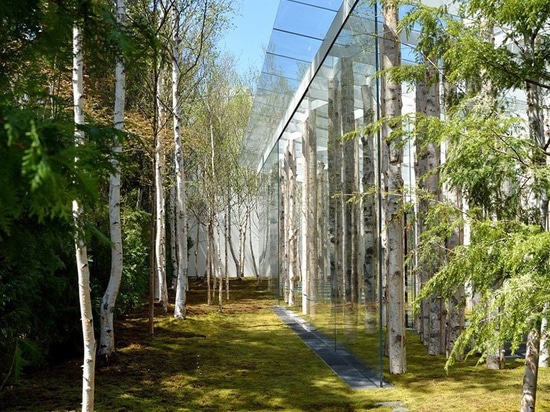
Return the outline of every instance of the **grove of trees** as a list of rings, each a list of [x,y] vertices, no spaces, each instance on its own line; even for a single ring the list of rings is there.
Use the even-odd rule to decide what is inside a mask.
[[[238,164],[237,156],[251,106],[250,85],[235,72],[235,62],[217,49],[217,38],[229,25],[234,4],[225,0],[81,1],[32,0],[3,2],[0,8],[1,31],[0,99],[0,177],[3,188],[0,197],[0,389],[18,380],[23,373],[83,354],[82,410],[93,410],[96,357],[102,365],[116,361],[115,317],[143,304],[151,296],[150,314],[156,305],[168,310],[168,288],[174,288],[174,317],[184,320],[190,250],[200,242],[188,229],[193,225],[208,235],[210,246],[219,241],[220,226],[227,222],[231,207],[235,219],[250,215],[255,175]],[[208,278],[221,280],[241,273],[228,273],[229,266],[215,247],[209,253]],[[244,234],[239,246],[242,261],[246,252]],[[226,225],[227,242],[236,242],[229,235],[230,228]],[[237,195],[248,200],[236,203]],[[154,334],[154,318],[149,332]]]
[[[350,21],[333,53],[322,87],[324,100],[308,94],[297,109],[303,120],[290,138],[280,141],[262,175],[240,163],[240,152],[252,105],[252,88],[235,71],[234,59],[219,52],[216,41],[229,24],[234,5],[231,0],[7,0],[0,5],[0,375],[0,390],[24,373],[77,355],[83,356],[82,409],[93,411],[96,357],[102,365],[116,361],[115,317],[143,304],[149,296],[150,334],[154,334],[154,306],[184,321],[189,268],[208,283],[207,303],[222,306],[229,293],[229,277],[276,275],[283,300],[313,319],[322,312],[321,296],[349,322],[361,323],[369,334],[384,325],[390,374],[406,374],[406,296],[412,288],[405,281],[414,279],[415,311],[411,322],[430,355],[446,355],[448,367],[472,354],[492,368],[503,367],[505,344],[514,352],[525,344],[525,366],[521,411],[535,409],[538,366],[548,366],[548,339],[550,247],[548,199],[550,195],[549,28],[550,9],[545,0],[466,0],[437,7],[409,1],[355,2],[358,11],[377,12]],[[406,146],[414,164],[414,182],[404,182],[402,173]],[[403,99],[412,92],[413,110],[403,111]],[[345,323],[346,338],[353,339],[355,326]],[[254,225],[264,225],[258,236]]]

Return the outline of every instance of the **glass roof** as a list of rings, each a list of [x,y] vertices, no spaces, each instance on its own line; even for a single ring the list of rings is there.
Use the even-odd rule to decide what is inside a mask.
[[[356,3],[356,1],[344,0],[281,0],[279,6],[261,74],[258,83],[251,115],[240,159],[247,165],[255,168],[262,163],[262,155],[276,139],[275,135],[281,123],[285,121],[290,104],[311,67],[324,41],[334,41],[327,36],[343,3]]]
[[[301,150],[301,135],[303,124],[310,110],[316,109],[318,142],[328,141],[328,117],[329,83],[340,79],[343,75],[344,66],[352,68],[345,73],[345,77],[352,79],[353,89],[353,111],[357,122],[361,120],[364,103],[363,87],[372,82],[376,69],[375,41],[376,33],[382,33],[381,16],[376,17],[374,7],[367,2],[356,0],[281,0],[256,93],[251,116],[241,152],[241,161],[247,166],[260,170],[272,150],[278,143],[282,153],[288,139],[296,139],[296,151],[299,158]],[[408,36],[402,35],[402,57],[405,64],[412,63],[415,59],[412,47],[417,41],[417,34],[414,30]],[[325,154],[322,143],[317,152],[322,162]],[[423,0],[424,3],[443,4],[446,0]]]

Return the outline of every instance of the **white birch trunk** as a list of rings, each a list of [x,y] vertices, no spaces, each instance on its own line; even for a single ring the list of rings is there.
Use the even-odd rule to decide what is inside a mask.
[[[163,93],[163,71],[159,69],[159,78],[157,84],[156,98],[158,102],[157,107],[158,113],[157,126],[157,130],[155,142],[154,163],[155,207],[156,211],[155,216],[155,261],[157,288],[156,299],[162,306],[165,312],[167,311],[168,297],[166,277],[166,215],[164,179],[165,169],[165,146],[163,140],[163,131],[165,119],[165,112],[161,101]]]
[[[172,184],[169,189],[168,210],[168,221],[170,237],[170,254],[172,266],[171,279],[171,287],[174,291],[177,286],[177,281],[178,277],[177,273],[178,269],[177,246],[176,233],[177,233],[176,226],[176,189],[175,184]],[[173,155],[175,156],[175,152]],[[175,174],[175,170],[173,173]]]
[[[300,244],[300,264],[302,296],[301,298],[302,314],[309,314],[309,276],[307,262],[308,264],[307,224],[308,220],[307,219],[308,210],[307,206],[308,202],[307,200],[306,163],[304,157],[302,167],[303,173],[300,221],[301,230],[300,235],[301,235]],[[304,139],[302,139],[302,148],[304,148]]]
[[[245,255],[246,247],[247,223],[246,218],[239,226],[239,262],[240,272],[237,273],[237,278],[240,279],[244,276],[245,262],[246,253]]]
[[[403,260],[403,243],[404,229],[402,211],[403,182],[401,174],[402,154],[402,147],[400,147],[400,139],[396,138],[388,140],[391,130],[387,125],[384,136],[388,162],[385,174],[388,190],[385,200],[385,223],[388,243],[386,259],[387,263],[387,300],[388,322],[387,326],[390,374],[404,374],[407,368],[406,363],[404,308]],[[398,9],[395,1],[387,1],[383,7],[384,27],[384,44],[382,58],[382,69],[388,69],[399,66],[401,62],[399,34],[397,31]],[[394,119],[401,115],[401,85],[389,78],[385,78],[384,95],[385,116],[389,119]],[[399,123],[396,127],[401,127]]]
[[[295,210],[296,206],[296,176],[295,145],[294,139],[290,139],[285,153],[285,163],[287,166],[287,177],[288,181],[287,190],[288,209],[287,207],[288,221],[287,233],[288,239],[288,284],[289,284],[287,300],[289,306],[295,306],[295,299],[296,283],[298,278],[297,263],[297,234]]]
[[[185,319],[186,313],[186,298],[188,274],[187,221],[186,196],[185,187],[184,162],[181,132],[181,100],[179,92],[179,87],[181,70],[179,65],[180,59],[179,12],[174,8],[173,24],[172,77],[172,100],[174,143],[174,156],[176,181],[175,185],[176,199],[175,209],[176,215],[176,227],[177,269],[177,280],[175,304],[174,317],[178,319]]]
[[[437,169],[440,165],[441,151],[439,146],[432,142],[426,142],[423,136],[425,131],[420,128],[416,132],[421,139],[416,144],[417,163],[415,168],[417,183],[419,189],[418,214],[418,236],[422,236],[423,232],[429,229],[424,223],[432,202],[440,201],[439,176]],[[435,355],[445,353],[446,319],[445,303],[442,299],[431,298],[424,300],[421,304],[421,336],[423,341],[428,347],[428,354]],[[439,118],[440,114],[439,103],[439,80],[437,71],[429,68],[424,82],[417,84],[417,111],[425,116],[429,116]],[[432,251],[430,260],[419,261],[419,274],[420,287],[426,283],[439,269],[443,244],[438,249]]]
[[[216,202],[215,194],[210,201],[212,202],[210,220],[210,229],[209,233],[210,237],[210,254],[209,258],[210,264],[210,277],[213,278],[213,287],[212,294],[214,293],[216,285],[216,280],[218,279],[217,264],[217,257],[215,233],[215,229],[214,225],[216,224],[213,209]],[[215,152],[214,132],[212,118],[210,118],[209,122],[210,154],[210,162],[212,181],[216,182]],[[212,301],[212,298],[209,292],[209,305]],[[210,289],[210,281],[209,285],[208,289]],[[220,303],[220,310],[221,308],[221,300]]]
[[[328,170],[329,200],[329,220],[330,254],[331,298],[333,305],[333,309],[336,311],[342,299],[343,269],[343,216],[342,187],[342,159],[343,155],[341,143],[339,139],[342,133],[341,124],[341,106],[338,80],[334,79],[329,79],[328,84],[328,115],[329,119],[328,132]]]
[[[248,238],[249,240],[250,260],[252,264],[252,268],[254,276],[259,280],[259,272],[255,254],[254,249],[253,229],[252,220],[251,207],[249,207],[247,211],[247,217],[249,221],[249,234]],[[257,212],[257,207],[256,209],[256,214]]]
[[[316,296],[317,262],[318,257],[317,236],[317,167],[316,144],[316,114],[314,110],[309,110],[307,119],[304,124],[302,149],[303,153],[304,167],[303,210],[306,256],[305,273],[302,274],[302,310],[304,314],[314,315],[315,311],[315,305],[314,300]]]
[[[355,167],[354,160],[355,156],[354,151],[354,141],[347,139],[343,142],[343,211],[343,239],[344,243],[343,247],[344,265],[344,290],[346,307],[346,311],[353,311],[353,304],[357,299],[357,278],[354,248],[354,233],[353,216],[355,207],[354,203],[349,201],[354,189],[354,171]],[[342,133],[345,134],[355,129],[354,110],[354,90],[353,61],[347,57],[341,59],[341,103]],[[347,313],[346,320],[350,320],[353,317]]]
[[[211,287],[211,283],[213,266],[212,260],[213,249],[212,245],[213,239],[213,219],[210,215],[207,225],[206,242],[206,270],[207,292],[207,304],[212,305]]]
[[[73,216],[76,228],[75,243],[76,260],[78,276],[78,283],[84,355],[82,370],[82,412],[92,412],[94,408],[95,376],[96,342],[94,334],[89,267],[88,263],[87,246],[83,239],[83,233],[81,233],[79,220],[83,210],[76,199],[72,203]],[[75,133],[75,145],[83,144],[84,132],[77,127],[85,123],[83,106],[84,102],[83,81],[83,32],[79,22],[75,22],[73,29],[73,77],[74,121],[76,126]]]
[[[376,260],[375,245],[375,233],[377,233],[377,223],[375,207],[375,194],[370,192],[375,188],[375,170],[373,136],[368,134],[362,136],[363,158],[363,174],[362,178],[363,190],[366,194],[363,199],[363,213],[364,223],[363,238],[364,257],[363,264],[365,295],[365,331],[369,333],[376,333],[378,322],[377,283],[375,258]],[[372,89],[370,85],[363,85],[361,88],[363,107],[363,122],[365,126],[373,122],[374,118]]]
[[[240,263],[240,261],[233,245],[232,238],[230,235],[229,240],[229,250],[230,252],[236,268],[236,272],[237,274],[241,272]],[[227,212],[228,220],[228,225],[231,229],[232,225],[232,209],[233,207],[230,201],[230,198],[228,198],[228,208]]]
[[[230,240],[231,234],[231,227],[227,217],[227,213],[224,213],[224,226],[225,224],[224,231],[225,240],[224,249],[224,261],[225,273],[226,295],[226,299],[228,300],[230,299],[229,290],[229,257],[228,244]],[[229,205],[226,206],[229,208]]]
[[[110,239],[112,243],[111,256],[111,271],[108,285],[102,299],[102,303],[100,307],[100,336],[99,355],[104,363],[109,363],[109,358],[115,353],[115,345],[113,317],[117,298],[122,278],[123,260],[122,233],[121,229],[120,196],[121,176],[120,165],[116,158],[112,161],[114,172],[110,175],[109,186],[109,209]],[[120,58],[116,63],[115,74],[116,81],[115,88],[114,123],[114,128],[121,131],[124,129],[125,106],[125,69],[124,64]],[[126,11],[125,0],[117,0],[117,21],[118,25],[124,25]],[[122,148],[119,139],[115,137],[113,151],[116,156],[122,152]]]
[[[539,367],[550,367],[550,359],[548,335],[549,332],[548,319],[547,317],[543,317],[541,321],[541,329],[540,344],[539,363]],[[545,303],[545,312],[547,312],[549,303]]]
[[[525,361],[525,365],[523,382],[521,403],[520,412],[535,412],[538,373],[538,361],[540,341],[539,331],[533,330],[528,334]]]
[[[196,222],[196,229],[195,244],[194,261],[195,275],[197,278],[202,277],[199,273],[198,253],[199,249],[200,241],[200,226],[201,226],[199,221],[197,217]]]
[[[279,228],[280,236],[280,266],[279,270],[280,276],[280,294],[282,295],[284,302],[288,304],[289,276],[288,277],[289,261],[288,256],[289,252],[288,212],[288,165],[286,157],[286,149],[285,152],[285,156],[280,162],[280,174],[279,178],[280,186],[280,213],[279,218],[280,224]]]
[[[214,276],[217,283],[214,285],[217,286],[218,292],[218,311],[221,312],[223,311],[223,287],[224,283],[223,281],[222,264],[220,252],[221,248],[220,247],[221,238],[219,228],[219,224],[216,218],[215,221],[215,231],[212,233],[215,237],[212,242],[213,248],[212,252],[213,252],[212,258],[214,271]]]

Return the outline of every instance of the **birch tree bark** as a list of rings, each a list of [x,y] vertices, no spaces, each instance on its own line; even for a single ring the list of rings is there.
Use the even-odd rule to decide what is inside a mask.
[[[387,268],[387,300],[388,322],[387,326],[390,374],[401,374],[406,372],[406,356],[404,310],[403,255],[403,243],[404,229],[402,212],[403,180],[401,175],[402,153],[400,138],[390,137],[392,129],[398,130],[402,125],[395,120],[401,115],[402,100],[401,93],[401,85],[390,78],[385,78],[383,91],[384,97],[384,113],[389,122],[383,130],[388,162],[384,172],[388,191],[385,198],[385,223],[388,243],[386,256]],[[401,65],[401,60],[399,34],[397,29],[398,15],[397,1],[392,0],[384,1],[383,8],[384,29],[383,38],[382,68],[386,70]]]
[[[230,252],[234,262],[237,274],[241,273],[240,262],[239,256],[238,255],[235,250],[232,239],[231,235],[228,240],[229,240],[228,244]],[[232,217],[233,215],[233,205],[229,203],[227,213],[228,218],[228,222],[230,229],[233,225],[232,222],[234,221]]]
[[[353,218],[355,205],[350,199],[353,194],[355,177],[355,166],[354,162],[355,156],[355,146],[353,140],[346,139],[343,144],[343,190],[344,224],[343,240],[344,266],[344,284],[345,302],[350,305],[350,310],[357,300],[358,288],[357,281],[358,275],[356,271],[356,263],[357,254],[354,253],[354,220]],[[355,130],[354,109],[354,87],[353,64],[352,59],[346,57],[341,59],[341,72],[342,128],[342,135]]]
[[[342,192],[342,147],[339,138],[341,134],[340,103],[339,82],[335,79],[330,79],[328,83],[328,115],[329,119],[328,134],[328,169],[329,191],[329,209],[330,257],[331,295],[331,300],[334,305],[340,304],[342,297],[341,285],[343,280],[343,268],[342,263],[343,259],[342,248],[343,238],[342,197],[340,196]]]
[[[418,220],[417,231],[419,236],[429,229],[424,221],[432,203],[441,200],[439,185],[439,175],[437,170],[440,164],[441,152],[439,145],[431,141],[426,137],[422,117],[434,117],[439,118],[440,113],[439,96],[439,81],[437,69],[428,67],[425,80],[417,84],[417,111],[420,115],[420,120],[417,124],[416,159],[415,171],[418,190]],[[428,346],[428,353],[432,355],[438,355],[445,352],[446,320],[446,310],[444,301],[440,298],[432,297],[421,302],[421,338],[424,344]],[[430,255],[430,260],[424,259],[418,263],[420,287],[426,283],[439,268],[443,250],[443,245],[430,245],[434,249]],[[426,65],[430,64],[427,60]]]
[[[82,412],[92,412],[94,408],[95,377],[96,343],[94,334],[89,267],[88,262],[87,246],[84,240],[80,220],[82,210],[77,199],[72,202],[73,216],[76,228],[75,241],[76,262],[77,266],[80,310],[83,339],[84,357],[82,369]],[[84,65],[83,50],[83,30],[80,21],[76,21],[73,26],[73,39],[72,43],[73,53],[73,67],[72,82],[74,106],[75,140],[76,145],[82,144],[84,139],[84,133],[79,127],[85,124],[84,111],[83,69]]]
[[[181,73],[180,60],[181,53],[180,46],[181,42],[180,35],[180,14],[178,8],[174,6],[173,11],[173,17],[172,40],[173,44],[172,55],[172,101],[174,144],[175,184],[175,203],[176,237],[175,235],[177,254],[177,278],[174,317],[177,319],[185,319],[186,315],[186,298],[188,274],[188,261],[187,238],[188,237],[186,200],[184,159],[181,132],[181,100],[179,90]]]
[[[103,363],[109,363],[112,356],[115,352],[115,345],[113,315],[122,277],[123,263],[123,254],[120,205],[121,172],[119,163],[115,156],[112,162],[114,172],[110,175],[109,184],[109,211],[110,239],[112,243],[111,256],[111,269],[109,281],[100,306],[100,336],[99,355]],[[126,80],[124,63],[120,55],[115,70],[115,80],[114,128],[120,131],[124,130]],[[117,24],[121,26],[125,25],[126,14],[125,0],[117,0],[116,7],[116,14]],[[117,136],[115,136],[113,151],[116,156],[122,152],[122,146]]]
[[[279,204],[280,208],[279,219],[280,223],[279,227],[280,239],[280,270],[279,268],[281,282],[280,283],[280,294],[283,298],[284,302],[288,303],[289,282],[288,271],[289,261],[288,257],[289,251],[288,213],[288,206],[289,202],[288,195],[288,165],[286,157],[285,155],[279,162],[280,176],[279,174],[280,188],[280,199]]]
[[[157,84],[156,96],[157,102],[157,121],[155,137],[154,166],[155,204],[155,268],[157,289],[156,292],[156,299],[163,308],[164,312],[167,312],[168,296],[166,278],[166,215],[164,178],[165,172],[165,146],[163,140],[163,131],[165,119],[165,113],[162,102],[163,88],[163,70],[159,70],[159,78]]]
[[[288,181],[288,229],[288,285],[289,285],[287,301],[290,306],[294,306],[295,302],[296,284],[298,279],[297,258],[297,232],[295,211],[296,203],[296,177],[295,144],[294,139],[290,139],[285,153],[285,157],[288,167],[287,171]]]
[[[250,224],[249,225],[249,230],[250,232],[248,237],[249,241],[250,259],[252,263],[253,272],[257,279],[259,284],[260,276],[258,266],[254,250],[253,233],[253,226],[252,221],[256,222],[259,220],[258,213],[258,208],[253,208],[253,205],[247,205],[247,214],[249,217]],[[255,220],[252,220],[252,211],[256,210]],[[257,200],[256,203],[257,206]]]
[[[176,225],[176,191],[175,184],[171,184],[169,189],[168,198],[168,222],[170,237],[170,256],[171,260],[172,268],[170,279],[171,279],[170,286],[171,289],[175,290],[177,286],[177,272],[178,268],[177,249],[176,232],[177,234]],[[175,171],[171,169],[170,173],[175,175]],[[170,155],[175,156],[175,154],[173,153]]]
[[[306,272],[302,274],[302,313],[311,315],[315,313],[315,307],[317,272],[317,253],[318,249],[317,244],[318,240],[317,235],[317,166],[316,143],[316,114],[314,110],[308,110],[308,117],[304,124],[302,147],[304,159],[304,165],[303,212],[305,227]]]
[[[375,233],[377,233],[377,222],[375,208],[375,194],[373,191],[375,187],[375,173],[374,154],[373,135],[366,134],[361,137],[363,152],[363,174],[362,179],[364,196],[362,200],[364,223],[364,230],[363,234],[364,240],[364,256],[363,265],[365,289],[365,331],[373,333],[376,332],[378,314],[377,295],[377,277],[375,259],[376,255],[375,250]],[[371,85],[362,85],[361,90],[363,106],[363,124],[368,125],[374,121],[373,98]]]
[[[534,412],[535,410],[538,375],[538,361],[540,342],[540,338],[539,331],[533,330],[528,334],[525,361],[525,368],[523,382],[520,412]]]

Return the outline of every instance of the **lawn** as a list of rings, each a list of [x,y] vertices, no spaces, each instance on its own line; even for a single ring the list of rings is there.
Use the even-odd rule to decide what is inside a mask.
[[[475,365],[475,359],[458,365],[447,375],[443,369],[445,358],[428,356],[413,333],[408,336],[408,373],[400,376],[384,375],[393,384],[393,388],[353,391],[333,374],[269,308],[278,302],[266,290],[265,284],[258,286],[255,280],[231,281],[231,299],[224,303],[223,311],[219,313],[217,305],[209,306],[203,303],[206,299],[204,285],[195,281],[189,294],[188,318],[179,322],[169,316],[158,314],[155,323],[155,337],[148,336],[147,308],[120,320],[116,333],[118,350],[116,364],[98,369],[96,376],[96,411],[317,411],[392,411],[392,406],[378,406],[382,402],[399,401],[411,411],[435,412],[458,411],[515,411],[519,409],[523,368],[522,361],[508,362],[505,370],[493,371]],[[19,384],[0,392],[0,409],[8,411],[72,411],[80,409],[80,358],[25,377]],[[538,410],[550,410],[550,371],[542,370],[539,375]],[[369,362],[374,352],[369,336],[357,332],[357,340],[350,347],[360,357]]]

